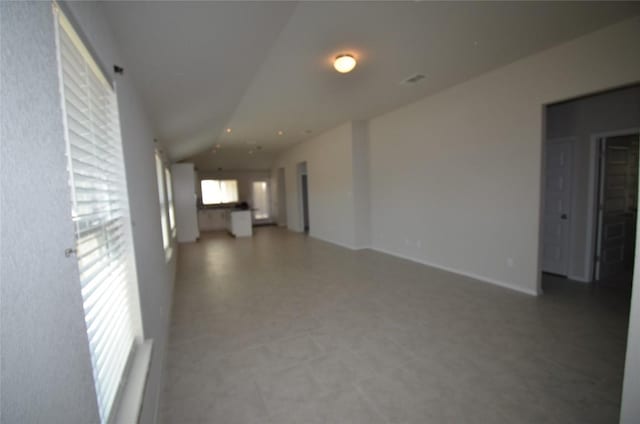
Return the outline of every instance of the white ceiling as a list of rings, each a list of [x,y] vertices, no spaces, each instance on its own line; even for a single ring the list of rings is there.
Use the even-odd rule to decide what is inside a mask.
[[[640,13],[640,3],[594,2],[512,2],[413,2],[108,2],[104,6],[128,65],[148,111],[156,133],[174,161],[194,157],[201,168],[265,168],[277,151],[351,119],[370,118],[538,51]],[[351,52],[358,58],[358,65],[351,74],[339,74],[332,69],[332,57],[343,52]],[[415,85],[403,85],[399,82],[417,73],[427,77]],[[222,145],[217,154],[209,153],[216,144]],[[228,127],[233,128],[230,135],[223,130]]]

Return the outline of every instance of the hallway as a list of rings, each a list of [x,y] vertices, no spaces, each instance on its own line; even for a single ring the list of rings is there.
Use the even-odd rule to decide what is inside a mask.
[[[170,341],[161,410],[161,423],[283,424],[288,423],[614,423],[619,413],[628,313],[628,298],[624,293],[590,288],[547,278],[544,295],[536,298],[372,251],[352,251],[274,227],[258,228],[253,239],[234,239],[222,233],[206,233],[199,243],[181,245],[173,305]]]

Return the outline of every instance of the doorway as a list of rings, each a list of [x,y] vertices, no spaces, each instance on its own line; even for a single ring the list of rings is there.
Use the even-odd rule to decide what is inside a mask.
[[[263,222],[270,219],[269,200],[269,189],[267,181],[252,181],[252,209],[254,222]]]
[[[307,162],[302,162],[298,164],[298,168],[299,184],[300,190],[299,192],[300,196],[300,204],[301,228],[305,233],[309,233],[310,229],[309,208],[308,180],[307,166]]]
[[[540,270],[546,274],[552,274],[583,283],[594,283],[617,274],[623,263],[630,264],[634,248],[633,241],[635,226],[633,222],[637,184],[637,149],[621,136],[637,136],[640,131],[640,85],[636,84],[549,104],[544,107],[544,127],[545,141],[543,146],[542,205],[540,216]],[[601,218],[600,213],[601,200],[605,200],[611,212]],[[634,169],[621,176],[619,168]],[[619,276],[632,274],[628,267]],[[602,179],[609,173],[606,184]]]
[[[623,134],[599,137],[597,141],[599,154],[598,167],[596,236],[593,278],[598,284],[630,288],[632,283],[635,251],[638,181],[638,149],[640,138],[638,133]]]

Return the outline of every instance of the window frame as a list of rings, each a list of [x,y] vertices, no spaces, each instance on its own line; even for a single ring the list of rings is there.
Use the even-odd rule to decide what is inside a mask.
[[[170,231],[172,239],[175,239],[177,234],[176,225],[175,206],[173,188],[173,183],[172,174],[169,166],[167,165],[164,170],[165,174],[166,200],[168,210],[169,226]]]
[[[158,191],[158,195],[161,223],[162,246],[165,253],[165,259],[167,263],[171,259],[173,251],[173,239],[170,227],[170,221],[168,209],[168,204],[165,175],[165,163],[161,151],[155,148],[154,152],[156,171],[156,175]]]

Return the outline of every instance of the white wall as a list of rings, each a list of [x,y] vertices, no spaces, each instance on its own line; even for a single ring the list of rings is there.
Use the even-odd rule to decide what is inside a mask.
[[[352,123],[347,123],[291,148],[278,157],[274,164],[273,173],[278,173],[277,168],[285,168],[285,180],[286,216],[288,228],[294,231],[303,231],[302,227],[300,190],[297,165],[302,162],[306,162],[308,179],[310,236],[354,248],[354,213],[352,145]]]
[[[0,337],[1,377],[0,414],[4,423],[94,423],[99,421],[77,268],[74,259],[65,258],[64,249],[74,246],[74,230],[71,220],[71,206],[55,51],[54,30],[51,3],[0,2],[0,113],[2,117],[0,130],[1,198]]]
[[[543,112],[544,104],[637,81],[640,75],[640,19],[636,18],[607,28],[524,59],[377,118],[370,121],[372,231],[373,247],[379,249],[533,294],[538,291],[538,250]]]
[[[352,121],[352,145],[353,189],[354,211],[354,247],[361,248],[371,247],[371,228],[370,169],[369,134],[368,123],[365,121]]]
[[[575,137],[572,184],[571,241],[572,250],[569,262],[569,277],[583,281],[591,281],[592,267],[588,258],[593,255],[586,235],[595,233],[588,231],[594,229],[594,221],[588,219],[588,209],[595,206],[589,202],[590,194],[595,198],[594,193],[589,193],[590,167],[594,160],[595,152],[591,150],[591,136],[598,133],[635,128],[640,128],[640,85],[621,89],[550,106],[547,110],[546,121],[547,139]]]
[[[173,183],[177,238],[178,242],[195,242],[200,235],[198,227],[197,216],[196,183],[196,174],[192,163],[177,163],[172,165],[172,173]]]
[[[73,237],[58,84],[51,5],[47,2],[12,3],[2,2],[2,150],[2,298],[11,300],[2,302],[2,413],[7,422],[43,422],[88,423],[97,422],[95,398],[82,309],[76,267],[73,259],[64,258],[63,249],[73,246]],[[160,229],[159,205],[155,171],[153,134],[129,76],[126,61],[119,55],[99,3],[67,3],[67,7],[98,56],[109,69],[115,64],[125,67],[125,75],[117,77],[117,88],[136,260],[143,324],[145,337],[154,339],[154,350],[141,418],[142,423],[154,422],[161,382],[168,330],[175,261],[165,262]]]

